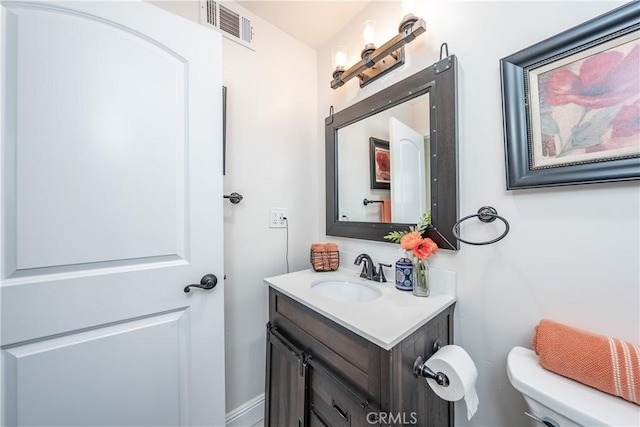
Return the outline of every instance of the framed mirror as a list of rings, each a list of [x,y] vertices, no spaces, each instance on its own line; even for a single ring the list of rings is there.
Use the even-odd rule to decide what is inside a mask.
[[[459,244],[451,232],[458,217],[457,137],[457,89],[456,78],[457,58],[453,55],[325,119],[326,157],[326,231],[329,235],[379,241],[385,241],[383,237],[391,231],[402,231],[415,224],[424,212],[431,211],[432,225],[427,231],[427,236],[433,239],[441,249],[458,250]]]

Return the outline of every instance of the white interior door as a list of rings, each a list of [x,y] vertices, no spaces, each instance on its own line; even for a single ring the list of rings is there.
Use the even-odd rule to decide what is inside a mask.
[[[420,134],[394,117],[390,117],[389,122],[391,171],[391,214],[392,222],[401,223],[416,223],[423,213],[427,211],[427,197],[425,171],[426,162],[424,137]]]
[[[224,391],[221,112],[221,35],[143,2],[91,2],[47,3],[2,1],[2,139],[1,334],[2,378],[0,419],[3,425],[36,426],[129,426],[224,425]],[[210,290],[194,289],[187,294],[182,289],[209,273],[218,276],[217,286]]]

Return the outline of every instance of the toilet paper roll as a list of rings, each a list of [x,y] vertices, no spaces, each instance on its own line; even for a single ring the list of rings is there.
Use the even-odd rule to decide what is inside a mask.
[[[479,403],[475,387],[477,376],[477,369],[473,361],[469,355],[462,347],[455,345],[448,345],[441,348],[431,357],[424,364],[435,373],[441,372],[449,378],[449,386],[439,386],[435,380],[427,378],[427,381],[432,390],[441,398],[448,401],[457,401],[464,398],[467,409],[467,416],[469,420],[475,413]]]

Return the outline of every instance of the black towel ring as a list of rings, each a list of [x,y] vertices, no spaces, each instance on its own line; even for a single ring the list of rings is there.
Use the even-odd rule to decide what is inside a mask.
[[[504,238],[508,234],[510,227],[508,221],[504,218],[498,215],[497,210],[489,206],[484,206],[479,209],[477,214],[473,214],[462,218],[454,224],[452,231],[455,238],[464,243],[475,245],[486,245],[495,243]],[[501,235],[495,239],[484,242],[473,242],[462,239],[459,235],[459,227],[462,222],[472,217],[477,217],[481,222],[488,223],[492,222],[496,219],[501,220],[505,225],[505,230],[502,235]]]

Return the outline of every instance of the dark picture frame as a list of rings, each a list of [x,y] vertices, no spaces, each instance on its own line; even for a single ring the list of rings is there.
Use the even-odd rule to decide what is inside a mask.
[[[389,142],[378,138],[370,137],[370,173],[371,189],[390,189],[390,159]]]
[[[640,112],[640,81],[638,62],[640,58],[640,2],[632,2],[500,60],[505,145],[507,190],[615,181],[635,180],[640,178],[640,129],[636,126]]]

